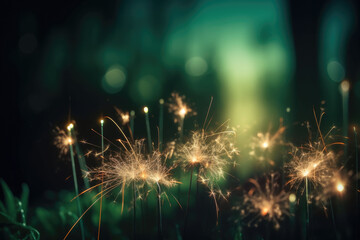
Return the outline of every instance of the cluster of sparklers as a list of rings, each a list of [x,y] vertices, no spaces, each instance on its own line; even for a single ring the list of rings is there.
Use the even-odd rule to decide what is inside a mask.
[[[163,150],[162,133],[162,118],[159,122],[159,142],[156,147],[151,138],[148,113],[149,109],[145,106],[144,111],[147,130],[147,139],[133,139],[135,111],[125,112],[115,109],[121,122],[120,126],[108,116],[101,120],[101,145],[97,151],[91,151],[84,156],[93,155],[99,160],[99,166],[88,169],[82,160],[83,156],[78,157],[84,180],[94,183],[92,187],[87,187],[83,192],[79,193],[74,160],[75,155],[81,154],[75,136],[73,123],[68,124],[67,131],[56,128],[55,145],[59,148],[62,155],[70,154],[72,162],[76,196],[77,201],[80,195],[100,188],[93,204],[84,213],[78,200],[78,207],[80,217],[65,237],[66,238],[75,225],[79,222],[84,232],[81,218],[97,201],[101,205],[103,197],[114,196],[120,200],[123,209],[126,190],[128,187],[133,194],[133,207],[135,220],[136,199],[146,199],[147,195],[154,190],[158,199],[158,219],[159,236],[162,237],[162,218],[161,207],[163,203],[162,196],[168,197],[166,190],[180,184],[187,184],[174,177],[173,173],[178,169],[184,174],[190,174],[190,178],[185,217],[184,234],[186,229],[193,174],[196,174],[196,181],[208,189],[210,197],[214,200],[217,216],[220,209],[217,202],[220,199],[229,199],[232,190],[223,190],[219,182],[230,177],[229,168],[241,167],[241,154],[236,142],[236,129],[230,128],[226,122],[210,131],[207,120],[210,110],[211,102],[202,128],[191,132],[188,138],[184,137],[184,119],[197,113],[185,102],[185,98],[174,92],[168,102],[169,112],[174,115],[174,121],[178,126],[179,138]],[[345,191],[347,180],[337,154],[330,148],[335,145],[343,145],[343,142],[329,142],[330,132],[323,137],[320,128],[320,123],[324,113],[322,112],[318,119],[314,111],[317,130],[317,138],[309,138],[309,142],[305,145],[297,147],[290,143],[286,142],[284,137],[285,127],[281,123],[278,130],[274,132],[257,133],[251,140],[247,147],[249,156],[259,162],[267,162],[271,173],[257,179],[249,179],[250,189],[242,187],[241,201],[233,208],[234,214],[239,216],[236,221],[246,226],[257,227],[263,222],[272,223],[275,229],[279,229],[281,221],[294,213],[290,209],[290,203],[299,202],[300,197],[305,195],[307,210],[307,224],[309,220],[308,206],[313,201],[324,205],[335,194],[341,194]],[[283,162],[284,173],[282,178],[270,168],[276,164],[271,154],[275,147],[280,146],[290,150],[289,158]],[[105,146],[103,128],[105,120],[117,127],[120,137],[116,140],[117,144],[110,142]],[[98,240],[100,237],[101,211],[100,206],[100,214],[98,234]],[[161,117],[165,101],[160,99]],[[181,208],[181,203],[172,195],[176,200]],[[134,237],[136,235],[134,219]],[[75,143],[76,151],[72,150]]]

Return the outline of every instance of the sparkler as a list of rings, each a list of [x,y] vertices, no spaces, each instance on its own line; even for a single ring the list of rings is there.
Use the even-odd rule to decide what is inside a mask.
[[[159,117],[159,145],[158,147],[160,151],[162,150],[163,138],[163,116],[164,118],[163,113],[164,103],[164,99],[160,99],[159,102],[160,106]]]
[[[280,223],[285,217],[290,215],[289,208],[289,194],[282,190],[277,182],[278,176],[274,174],[270,174],[272,175],[266,177],[264,187],[260,186],[262,185],[259,180],[251,179],[248,181],[254,186],[244,195],[243,204],[244,208],[240,206],[233,207],[234,210],[240,211],[240,213],[244,218],[244,220],[248,220],[247,226],[251,226],[258,227],[260,223],[264,221],[272,223],[275,229],[278,230],[280,227]]]
[[[118,127],[125,138],[125,141],[119,140],[123,148],[123,151],[113,153],[102,165],[101,167],[89,170],[88,174],[91,181],[102,181],[101,185],[103,186],[102,194],[104,196],[109,194],[119,186],[122,197],[122,210],[123,212],[125,188],[132,185],[134,194],[134,215],[135,211],[136,192],[140,193],[140,189],[147,185],[157,190],[158,202],[159,224],[159,233],[162,234],[161,209],[161,195],[166,193],[162,190],[160,186],[167,187],[171,187],[178,183],[180,183],[170,177],[172,168],[168,168],[166,165],[167,154],[159,151],[155,150],[150,154],[145,154],[144,140],[135,140],[132,145],[123,132],[120,127]]]
[[[194,110],[190,108],[185,102],[185,96],[181,96],[177,93],[172,93],[169,102],[168,107],[169,105],[169,112],[174,114],[175,117],[174,120],[175,123],[179,123],[179,125],[178,129],[180,133],[180,140],[182,140],[183,136],[183,129],[185,116],[193,116],[197,114]]]
[[[77,178],[75,165],[73,148],[72,147],[73,141],[71,137],[72,133],[72,130],[74,126],[71,122],[67,127],[69,135],[68,142],[70,143],[68,143],[70,151],[70,155],[71,159],[72,167],[74,182],[74,186],[76,195],[78,195],[79,194]],[[85,234],[84,229],[83,222],[81,219],[80,224],[82,240],[85,240]],[[77,203],[79,215],[81,215],[82,210],[80,200],[81,199],[77,199]]]
[[[152,150],[152,143],[151,134],[150,127],[149,118],[148,111],[149,111],[148,107],[145,106],[143,110],[144,110],[146,123],[147,136],[148,148],[148,149],[151,154]]]
[[[282,135],[285,131],[285,127],[280,127],[272,136],[269,131],[265,133],[258,132],[256,137],[254,137],[252,142],[250,144],[251,151],[249,153],[250,156],[256,159],[261,162],[267,162],[272,166],[276,163],[269,157],[269,153],[271,153],[276,145],[284,144],[283,143]]]
[[[287,183],[293,188],[299,189],[299,188],[304,181],[305,185],[306,211],[306,232],[307,240],[309,237],[309,208],[310,198],[309,191],[310,185],[317,194],[313,194],[316,199],[321,199],[321,196],[324,196],[329,183],[331,183],[335,176],[336,162],[337,158],[334,152],[328,150],[328,147],[332,145],[343,145],[343,142],[334,142],[328,145],[325,144],[325,140],[334,128],[333,126],[324,138],[320,129],[320,125],[324,112],[322,112],[318,120],[314,109],[314,115],[319,137],[317,141],[311,142],[311,136],[308,144],[299,148],[293,147],[292,155],[292,159],[289,163],[285,164],[285,168],[289,174],[290,179]],[[306,124],[310,133],[309,124]],[[304,190],[300,191],[302,195]],[[333,187],[329,188],[333,190]]]
[[[52,131],[55,133],[54,144],[59,150],[59,157],[67,155],[70,149],[70,145],[73,141],[73,139],[63,130],[58,127],[57,127]]]
[[[234,155],[238,155],[238,149],[234,146],[233,141],[235,134],[235,130],[228,130],[206,133],[203,129],[201,132],[197,131],[193,132],[190,140],[178,148],[177,157],[179,160],[176,163],[182,165],[183,169],[186,170],[191,169],[189,188],[188,193],[187,208],[185,217],[184,232],[186,231],[187,219],[189,204],[193,171],[195,167],[198,169],[198,180],[210,190],[210,196],[214,199],[216,210],[217,217],[219,210],[216,198],[218,196],[222,197],[226,199],[226,194],[223,194],[218,184],[218,181],[225,178],[225,169],[229,164]]]
[[[101,182],[101,186],[100,193],[101,191],[100,202],[99,218],[98,231],[98,240],[100,239],[101,220],[102,208],[103,190],[103,178],[102,176]],[[103,129],[104,123],[104,119],[102,119],[100,120],[101,128],[101,152],[102,164],[104,160],[104,133]]]
[[[134,125],[135,111],[132,110],[130,113],[130,125],[131,135],[133,139],[134,137]]]
[[[340,87],[342,98],[343,116],[343,136],[346,137],[348,136],[348,116],[349,102],[349,98],[350,82],[347,80],[343,80],[340,85]],[[347,156],[347,148],[345,145],[345,156]]]
[[[75,145],[76,154],[78,158],[79,165],[82,172],[86,172],[87,171],[87,167],[83,156],[81,152],[79,144],[75,136],[70,137],[66,132],[58,127],[56,127],[53,132],[55,133],[54,144],[59,150],[59,157],[67,155],[70,149],[69,145]],[[85,188],[89,188],[89,182],[87,178],[84,178],[84,182]],[[72,126],[70,130],[73,130],[74,126],[73,124],[72,124],[68,126]]]

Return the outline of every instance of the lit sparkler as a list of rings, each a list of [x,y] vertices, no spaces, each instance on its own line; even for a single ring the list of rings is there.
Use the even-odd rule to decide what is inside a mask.
[[[260,161],[261,162],[267,162],[271,165],[275,164],[273,160],[271,158],[269,154],[274,150],[274,147],[283,144],[282,134],[284,133],[285,129],[286,128],[282,126],[272,135],[269,131],[265,133],[259,132],[256,137],[254,137],[252,142],[250,144],[250,149],[249,155],[254,158]]]
[[[289,208],[289,194],[282,190],[277,182],[278,175],[272,174],[266,178],[264,186],[262,188],[260,181],[253,179],[248,180],[253,186],[244,196],[243,205],[233,207],[234,210],[238,210],[243,217],[243,219],[248,221],[247,224],[250,228],[250,226],[258,227],[261,222],[265,221],[272,222],[275,229],[280,229],[280,221],[284,219],[285,217],[290,215]]]
[[[177,93],[172,93],[169,102],[168,107],[169,105],[169,112],[174,114],[175,117],[174,120],[175,123],[179,123],[179,125],[178,129],[180,133],[180,138],[182,138],[183,132],[183,127],[185,116],[193,116],[197,114],[194,110],[189,107],[185,102],[185,96],[181,96]]]
[[[198,169],[198,181],[206,186],[210,191],[210,196],[214,198],[217,215],[218,213],[218,208],[216,198],[217,196],[226,198],[226,193],[224,194],[221,190],[218,184],[218,181],[225,178],[226,171],[226,167],[232,163],[233,156],[239,153],[238,149],[234,145],[235,130],[225,130],[223,131],[206,133],[203,129],[201,132],[197,131],[192,133],[191,139],[180,147],[177,152],[178,164],[181,164],[184,170],[188,170],[191,169],[191,173],[195,167]]]
[[[124,112],[119,109],[120,108],[115,107],[114,108],[118,115],[119,120],[121,121],[122,125],[125,125],[129,123],[130,121],[130,116],[129,112]]]
[[[56,135],[54,139],[54,144],[59,150],[59,156],[64,156],[68,154],[69,150],[69,145],[73,143],[73,139],[63,130],[58,127],[56,127],[53,131]]]

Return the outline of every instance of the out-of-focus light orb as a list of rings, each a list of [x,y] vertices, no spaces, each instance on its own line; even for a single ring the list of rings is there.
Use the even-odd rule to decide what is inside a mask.
[[[131,109],[130,116],[134,117],[135,116],[135,112],[136,111],[132,110]]]
[[[162,86],[159,79],[158,79],[151,75],[147,75],[142,77],[138,80],[136,87],[136,92],[138,95],[133,97],[140,98],[141,101],[147,102],[152,101],[156,99],[160,96],[162,90]],[[134,99],[135,101],[140,100],[138,99]]]
[[[292,194],[289,195],[289,201],[293,203],[296,201],[296,195],[292,193]]]
[[[339,192],[343,192],[344,188],[344,185],[342,183],[338,183],[336,187],[337,191]]]
[[[350,87],[350,82],[347,80],[343,80],[340,85],[341,91],[345,93],[349,91]]]
[[[202,75],[207,71],[208,67],[207,63],[203,58],[199,57],[193,57],[189,59],[188,59],[185,65],[185,72],[191,76],[197,77]]]
[[[159,102],[161,105],[164,104],[164,99],[160,99]]]
[[[34,34],[26,34],[22,36],[19,41],[19,48],[22,53],[26,54],[30,54],[36,49],[37,45],[37,40]]]
[[[342,65],[337,61],[333,60],[333,61],[328,62],[327,67],[327,71],[329,78],[335,82],[339,82],[343,80],[345,76],[345,71]]]
[[[268,148],[269,144],[268,142],[263,142],[262,145],[263,148]]]
[[[289,107],[288,108],[287,106],[286,111],[288,114],[291,110],[291,108]]]
[[[102,80],[102,86],[105,91],[110,94],[114,94],[120,92],[123,87],[126,81],[126,76],[124,68],[119,65],[112,65],[107,71],[104,76]]]
[[[143,109],[144,113],[148,113],[148,107],[144,107]]]
[[[100,122],[102,125],[104,123],[104,119],[101,119]]]

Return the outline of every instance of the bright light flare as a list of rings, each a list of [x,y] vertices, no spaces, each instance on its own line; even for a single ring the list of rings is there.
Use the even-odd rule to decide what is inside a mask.
[[[342,183],[338,183],[336,187],[337,191],[341,193],[342,192],[344,191],[344,185]]]

